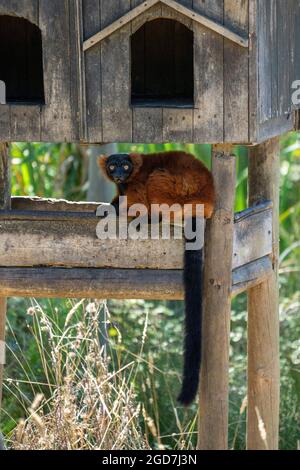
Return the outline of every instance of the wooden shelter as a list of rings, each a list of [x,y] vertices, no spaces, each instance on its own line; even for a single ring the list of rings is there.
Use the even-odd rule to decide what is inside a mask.
[[[199,438],[198,447],[202,449],[226,449],[228,432],[228,375],[231,296],[248,290],[248,396],[247,449],[276,449],[278,445],[279,389],[278,249],[279,171],[279,136],[295,127],[295,113],[300,106],[292,102],[293,82],[300,78],[300,0],[146,0],[0,0],[0,82],[6,94],[5,104],[0,105],[0,259],[0,340],[4,340],[6,296],[156,298],[181,299],[183,295],[182,276],[182,243],[178,241],[103,241],[96,239],[96,204],[10,197],[8,141],[63,141],[89,143],[120,142],[148,143],[167,142],[212,143],[212,167],[217,193],[216,211],[207,228],[204,281],[204,338],[200,398]],[[234,216],[235,176],[235,159],[232,146],[237,143],[251,145],[249,152],[249,209]],[[262,422],[266,431],[266,438],[259,432]]]

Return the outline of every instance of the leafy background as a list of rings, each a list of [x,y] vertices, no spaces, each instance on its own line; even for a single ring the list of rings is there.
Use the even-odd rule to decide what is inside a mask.
[[[182,352],[183,302],[119,301],[97,302],[92,299],[79,301],[11,298],[9,302],[7,335],[8,349],[4,388],[4,408],[2,420],[8,444],[15,448],[110,448],[114,445],[118,448],[193,448],[196,442],[197,406],[193,405],[188,411],[178,407],[175,400],[180,384]],[[280,271],[281,394],[280,447],[284,449],[295,449],[300,443],[300,295],[299,284],[300,254],[300,133],[290,133],[282,139],[281,162],[280,243],[281,248]],[[14,143],[11,147],[12,169],[12,191],[14,195],[32,195],[82,200],[86,198],[89,185],[87,153],[75,144]],[[229,444],[232,449],[245,449],[246,391],[246,333],[247,329],[246,296],[242,295],[233,301],[232,310],[230,359],[230,409]],[[150,151],[184,149],[193,153],[210,165],[210,145],[133,145],[120,144],[119,151]],[[243,147],[236,147],[237,173],[236,210],[241,210],[247,206],[247,150]]]

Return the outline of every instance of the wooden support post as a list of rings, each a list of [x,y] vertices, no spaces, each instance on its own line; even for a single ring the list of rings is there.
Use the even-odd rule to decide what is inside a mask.
[[[10,209],[10,199],[11,195],[10,190],[10,170],[8,150],[8,146],[6,143],[0,142],[0,209]],[[4,351],[5,335],[6,313],[6,298],[1,297],[1,285],[0,288],[0,409],[1,407],[2,395],[3,373],[4,366],[3,361]]]
[[[236,176],[235,157],[231,154],[232,147],[228,145],[214,145],[212,152],[212,170],[214,178],[216,191],[216,206],[213,218],[207,223],[205,257],[204,284],[203,341],[202,364],[201,370],[198,448],[205,450],[223,450],[228,448],[228,380],[229,358],[229,340],[231,301],[231,280],[233,245],[234,217],[234,203]]]
[[[266,281],[248,291],[248,403],[247,426],[247,448],[251,450],[256,449],[261,450],[265,449],[274,450],[278,449],[280,370],[279,372],[279,325],[278,302],[278,266],[279,244],[279,189],[280,167],[280,147],[279,138],[275,138],[251,149],[249,157],[249,206],[254,204],[265,198],[273,200],[273,273]]]

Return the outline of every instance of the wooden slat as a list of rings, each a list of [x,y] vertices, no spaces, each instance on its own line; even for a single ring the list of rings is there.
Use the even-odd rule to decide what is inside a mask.
[[[77,105],[77,103],[71,103],[71,89],[72,85],[71,72],[70,43],[70,32],[68,2],[65,0],[40,0],[39,5],[39,21],[43,35],[43,56],[44,68],[45,100],[46,106],[42,106],[41,129],[41,140],[46,141],[75,141],[76,137],[74,130],[76,126],[72,120],[72,107]],[[55,18],[55,20],[50,21],[50,18]]]
[[[34,297],[79,298],[89,298],[140,299],[161,299],[178,300],[183,299],[183,291],[182,272],[175,270],[146,270],[88,269],[42,268],[0,268],[0,278],[1,290],[10,296]]]
[[[193,143],[193,109],[172,109],[164,108],[163,111],[163,142],[170,142]]]
[[[86,114],[87,140],[90,142],[103,142],[102,125],[102,94],[101,63],[101,47],[97,47],[92,49],[85,54],[85,82],[86,104]],[[97,31],[101,25],[101,16],[99,0],[84,0],[82,5],[83,9],[82,13],[83,17],[83,32],[84,38],[88,37]]]
[[[83,47],[86,50],[94,46],[107,37],[124,26],[145,11],[160,1],[166,5],[172,8],[176,11],[188,17],[197,23],[210,29],[243,47],[248,47],[248,39],[237,34],[222,25],[217,23],[187,7],[172,0],[148,0],[148,1],[138,6],[96,34],[84,42]]]
[[[103,142],[132,142],[132,111],[130,107],[130,41],[131,27],[128,23],[120,31],[116,31],[114,35],[107,38],[101,44],[102,95],[102,110]],[[101,21],[103,28],[120,15],[127,12],[130,8],[130,0],[122,0],[112,3],[105,0],[101,0]]]
[[[248,96],[249,79],[248,50],[241,48],[236,44],[230,41],[224,41],[224,142],[248,142],[248,104],[249,94]],[[236,31],[244,31],[248,33],[248,1],[240,0],[224,0],[224,22],[225,26],[229,26]]]
[[[271,258],[268,256],[267,256],[255,261],[236,269],[232,273],[232,296],[235,296],[243,292],[260,284],[268,279],[272,275],[273,269]]]
[[[194,84],[195,88],[194,133],[194,142],[199,143],[210,143],[223,142],[224,135],[223,104],[223,38],[212,31],[207,30],[203,25],[196,23],[194,25]],[[213,7],[213,13],[219,22],[223,22],[223,0],[215,0],[205,5],[208,11]],[[202,0],[194,0],[193,4],[196,11],[204,6]]]
[[[249,142],[256,142],[257,140],[258,129],[259,111],[257,108],[259,91],[258,88],[258,59],[259,55],[258,51],[257,28],[257,2],[251,0],[249,3],[249,72]]]
[[[57,199],[33,197],[16,196],[12,197],[11,204],[12,209],[16,211],[52,211],[60,212],[58,211],[73,212],[96,212],[97,208],[100,203],[96,202],[81,202],[69,201],[61,199]]]
[[[82,101],[83,97],[82,92],[82,74],[85,70],[82,70],[83,62],[82,63],[83,54],[81,48],[82,22],[82,15],[81,4],[82,0],[76,0],[69,3],[69,20],[70,42],[70,67],[71,85],[70,89],[71,99],[70,97],[71,105],[71,117],[73,136],[73,141],[77,142],[81,140],[83,135],[81,128],[82,124],[81,120],[85,113],[85,110]]]
[[[29,106],[19,104],[17,105],[10,105],[10,128],[11,126],[10,139],[12,141],[41,141],[41,106],[37,105],[33,105]]]
[[[163,112],[162,108],[145,108],[133,107],[133,142],[138,143],[150,142],[153,143],[163,143]]]
[[[10,106],[8,105],[0,105],[0,141],[9,141],[11,140],[10,135]]]
[[[239,266],[241,266],[249,262],[249,253],[251,252],[250,257],[254,260],[269,254],[272,250],[272,209],[263,212],[263,216],[259,213],[253,215],[239,220],[237,224],[235,224],[234,238],[233,263],[233,269]],[[255,231],[255,235],[253,235],[253,230]]]
[[[0,278],[1,290],[9,297],[15,296],[19,297],[86,298],[97,298],[142,299],[160,300],[164,299],[175,300],[184,300],[183,270],[157,270],[111,269],[77,268],[70,269],[64,268],[0,268]],[[269,257],[265,257],[241,268],[236,269],[232,274],[232,297],[250,288],[257,285],[266,280],[272,270],[272,264]]]

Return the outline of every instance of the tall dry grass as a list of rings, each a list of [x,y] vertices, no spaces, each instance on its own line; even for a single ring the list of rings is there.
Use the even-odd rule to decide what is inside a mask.
[[[24,450],[35,449],[66,449],[70,450],[81,449],[143,449],[149,447],[141,431],[140,422],[144,418],[141,405],[137,403],[132,387],[124,374],[124,369],[135,367],[130,361],[123,369],[110,372],[110,359],[106,351],[109,345],[103,333],[108,314],[105,302],[96,302],[88,303],[83,300],[73,305],[62,326],[55,320],[55,316],[50,318],[37,302],[29,309],[28,314],[32,316],[32,330],[39,353],[44,375],[46,379],[45,383],[35,382],[27,373],[35,398],[28,408],[24,399],[23,406],[25,416],[17,425],[10,438],[9,446],[14,449]],[[14,394],[14,385],[19,386],[11,380],[10,389]]]

